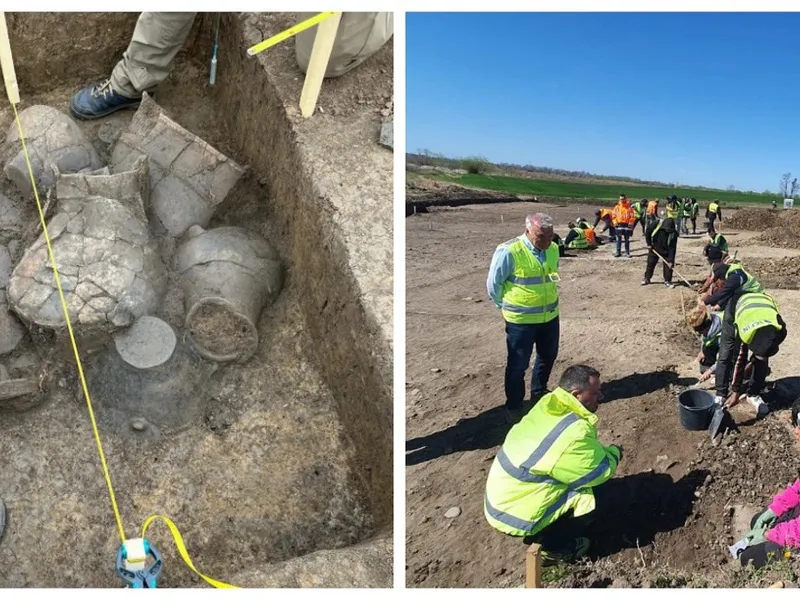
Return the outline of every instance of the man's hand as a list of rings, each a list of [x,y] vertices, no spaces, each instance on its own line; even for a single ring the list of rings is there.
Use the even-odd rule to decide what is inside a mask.
[[[772,510],[768,509],[763,513],[762,513],[756,521],[753,528],[755,530],[760,530],[769,529],[774,524],[777,519],[777,516]]]
[[[704,357],[704,353],[702,351],[700,352],[699,352],[697,356],[697,361],[701,363]]]
[[[620,446],[616,445],[612,445],[611,447],[616,449],[618,452],[619,457],[619,461],[617,462],[621,462],[623,454],[622,448]]]
[[[725,408],[731,408],[736,405],[740,402],[740,393],[733,392],[728,398],[725,404]]]
[[[713,373],[709,370],[708,370],[701,374],[699,378],[699,382],[701,383],[706,381],[712,377]]]

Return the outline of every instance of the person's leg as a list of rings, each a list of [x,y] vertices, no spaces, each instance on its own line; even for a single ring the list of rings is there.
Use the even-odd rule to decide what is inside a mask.
[[[767,377],[769,372],[768,359],[764,360],[760,360],[754,358],[752,362],[753,366],[752,379],[748,391],[748,396],[760,396],[765,386]]]
[[[615,256],[619,257],[621,254],[622,234],[621,230],[617,230],[616,233],[617,233],[616,238],[616,247]]]
[[[718,364],[715,374],[715,385],[716,395],[722,398],[724,402],[727,399],[735,360],[738,355],[740,347],[740,343],[731,319],[723,318],[721,335],[720,340],[720,347],[717,359]]]
[[[558,354],[560,333],[560,318],[556,318],[547,323],[536,325],[535,341],[536,353],[531,382],[531,399],[536,402],[547,390],[547,386],[552,369]]]
[[[131,98],[140,97],[142,93],[151,91],[166,79],[170,72],[175,58],[183,46],[191,29],[196,13],[188,12],[143,12],[138,19],[131,41],[121,60],[117,64],[111,74],[111,84],[114,91],[123,96]]]
[[[343,12],[325,75],[330,78],[341,76],[359,65],[383,47],[393,36],[393,12]],[[307,71],[316,34],[316,26],[295,35],[295,51],[297,63],[303,73]],[[316,13],[301,14],[302,21]]]
[[[662,270],[664,282],[670,284],[672,283],[672,270],[665,261],[661,261],[662,263]],[[668,260],[667,256],[664,257]]]
[[[772,562],[783,559],[784,550],[781,546],[769,541],[747,547],[739,556],[741,565],[745,568],[750,562],[755,569],[760,569]]]
[[[525,373],[530,363],[534,342],[534,325],[516,324],[506,322],[507,347],[508,355],[505,376],[506,407],[510,410],[518,410],[522,408],[525,394]]]
[[[644,281],[649,282],[651,281],[657,263],[659,259],[652,250],[648,252],[646,269],[644,277]]]
[[[630,239],[632,231],[628,230],[625,231],[624,239],[625,251],[627,256],[630,257]]]
[[[107,80],[90,85],[78,91],[71,100],[70,109],[73,116],[83,119],[96,119],[122,109],[138,107],[143,93],[151,91],[169,75],[175,57],[182,47],[190,31],[196,13],[153,13],[143,12],[139,17],[129,46]]]
[[[695,222],[697,221],[696,217],[694,217],[691,219],[692,225],[692,233],[693,235],[696,234],[697,223]]]

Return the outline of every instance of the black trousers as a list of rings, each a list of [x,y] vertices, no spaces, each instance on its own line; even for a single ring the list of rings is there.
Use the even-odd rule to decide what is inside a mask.
[[[719,351],[717,359],[718,363],[715,374],[715,385],[716,395],[720,396],[725,399],[727,399],[736,360],[738,356],[741,344],[736,332],[733,322],[733,317],[729,315],[727,309],[723,317],[720,341]],[[728,301],[728,306],[735,301],[737,299],[733,298]]]
[[[654,251],[650,249],[647,259],[647,264],[644,279],[650,281],[657,265],[661,261]],[[667,264],[663,264],[663,277],[665,282],[671,283],[672,279],[672,270]],[[668,259],[669,257],[664,254],[661,255]]]
[[[697,218],[698,217],[691,217],[692,229],[692,233],[695,234],[696,234],[697,222],[696,224]]]

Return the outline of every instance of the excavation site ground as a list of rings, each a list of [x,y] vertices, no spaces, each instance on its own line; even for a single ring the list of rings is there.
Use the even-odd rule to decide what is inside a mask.
[[[133,198],[87,201],[80,192],[100,180],[60,174],[59,195],[42,197],[55,239],[56,260],[75,270],[61,275],[65,287],[82,284],[90,246],[108,232],[109,243],[138,275],[114,291],[114,262],[91,265],[95,279],[108,283],[89,290],[74,323],[126,536],[138,537],[146,516],[164,514],[178,524],[196,567],[206,575],[242,587],[297,586],[391,586],[392,578],[391,388],[392,384],[392,151],[377,144],[381,126],[392,106],[392,43],[347,76],[324,82],[316,116],[303,121],[297,107],[304,76],[296,66],[292,39],[254,58],[244,49],[301,21],[297,13],[224,13],[221,20],[217,85],[207,85],[215,15],[200,14],[168,82],[156,90],[153,102],[163,136],[178,135],[219,169],[228,168],[233,186],[216,205],[219,187],[211,190],[212,205],[192,205],[211,212],[207,226],[187,229],[178,207],[189,206],[174,191],[177,161],[140,197],[134,182],[158,167],[157,150],[168,153],[169,145],[152,142],[144,163],[122,157],[124,143],[136,146],[134,120],[144,116],[133,109],[77,125],[96,168],[110,167],[102,187],[128,185]],[[65,328],[7,321],[0,324],[0,493],[9,517],[0,542],[0,587],[120,587],[114,564],[120,542]],[[32,106],[49,107],[67,116],[70,96],[85,84],[106,78],[129,42],[138,13],[6,13],[22,100],[20,114]],[[2,283],[10,302],[28,310],[33,321],[59,317],[29,291],[50,295],[50,281],[34,247],[41,234],[35,203],[8,177],[2,175]],[[155,523],[146,536],[165,556],[160,587],[207,587],[182,561],[165,525]],[[135,205],[139,197],[150,200],[146,220],[102,220],[96,211]],[[196,296],[246,296],[236,315],[218,303],[194,303]],[[0,111],[0,131],[13,137],[13,112],[8,104]],[[86,328],[99,322],[116,330],[101,344]],[[135,234],[148,240],[143,258],[122,243]],[[130,307],[149,306],[150,321],[125,320]],[[57,249],[85,244],[74,260]],[[232,268],[226,247],[246,257]]]
[[[561,342],[551,387],[568,364],[587,363],[601,371],[605,400],[598,410],[600,440],[622,446],[624,457],[616,476],[638,499],[631,513],[608,518],[588,557],[573,565],[558,565],[544,570],[543,581],[550,587],[758,587],[797,581],[800,567],[794,558],[757,572],[742,569],[727,549],[749,529],[749,519],[798,476],[798,450],[787,408],[800,392],[796,367],[800,338],[791,332],[800,326],[796,211],[744,208],[735,212],[726,210],[721,230],[746,269],[762,281],[777,300],[790,333],[771,365],[769,401],[774,411],[760,421],[746,402],[730,411],[738,426],[713,445],[707,432],[686,432],[678,421],[677,392],[696,382],[698,342],[683,322],[683,308],[696,302],[696,294],[687,287],[664,288],[659,266],[650,286],[640,286],[647,258],[640,227],[632,237],[632,259],[615,259],[609,245],[590,252],[569,251],[560,268]],[[542,211],[553,216],[558,234],[565,235],[567,222],[581,216],[592,219],[594,205],[517,202],[428,209],[406,219],[407,344],[406,419],[407,585],[414,587],[522,587],[525,580],[525,550],[522,541],[494,531],[484,519],[482,507],[487,473],[509,427],[503,420],[503,380],[506,352],[502,317],[486,296],[485,279],[495,246],[523,232],[525,214]],[[675,268],[691,282],[701,282],[709,271],[701,252],[705,234],[680,238]]]

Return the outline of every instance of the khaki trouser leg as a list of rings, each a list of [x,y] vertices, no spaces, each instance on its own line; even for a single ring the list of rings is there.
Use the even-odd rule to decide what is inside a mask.
[[[361,13],[345,12],[342,16],[325,77],[338,77],[353,69],[378,51],[393,36],[393,13],[383,12]],[[317,28],[313,27],[296,35],[295,47],[297,63],[303,73],[307,70]],[[317,13],[302,13],[300,20],[304,20]]]
[[[118,93],[127,97],[139,97],[144,91],[151,91],[168,77],[175,57],[185,42],[191,29],[196,13],[166,13],[142,12],[138,20],[131,41],[122,59],[116,65],[111,76],[112,88]]]

